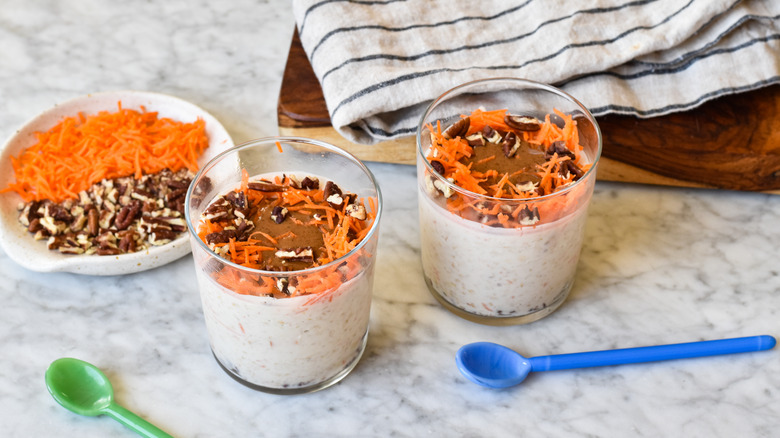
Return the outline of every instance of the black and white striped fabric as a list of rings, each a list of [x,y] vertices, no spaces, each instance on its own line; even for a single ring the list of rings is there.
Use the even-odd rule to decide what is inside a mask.
[[[350,141],[367,144],[414,134],[419,117],[427,104],[439,94],[461,83],[482,78],[503,76],[520,77],[556,85],[575,96],[597,115],[613,113],[650,117],[688,110],[717,97],[780,83],[780,0],[460,0],[293,0],[293,8],[303,46],[322,86],[333,126]]]

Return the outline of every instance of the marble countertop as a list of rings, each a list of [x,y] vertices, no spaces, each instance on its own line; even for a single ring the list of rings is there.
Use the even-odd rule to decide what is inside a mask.
[[[76,357],[96,364],[112,379],[118,402],[178,437],[340,436],[763,437],[777,436],[780,425],[780,362],[777,351],[671,362],[532,374],[519,388],[492,390],[473,385],[457,372],[453,354],[463,344],[475,341],[499,342],[531,356],[764,334],[780,336],[780,196],[758,194],[597,183],[575,286],[568,301],[551,316],[526,326],[488,327],[464,321],[444,310],[427,291],[420,268],[414,167],[369,163],[385,194],[386,213],[381,230],[368,348],[357,368],[337,386],[309,395],[277,396],[256,392],[235,382],[219,368],[209,349],[191,256],[143,273],[111,277],[92,277],[61,273],[37,273],[21,268],[0,251],[0,341],[0,422],[5,437],[130,437],[132,433],[107,417],[83,418],[61,408],[47,393],[43,377],[47,366],[58,357]],[[160,92],[179,96],[213,113],[238,142],[276,134],[276,103],[294,22],[287,0],[206,2],[62,2],[38,0],[5,0],[0,13],[0,137],[5,140],[26,121],[57,102],[96,91],[130,89]]]

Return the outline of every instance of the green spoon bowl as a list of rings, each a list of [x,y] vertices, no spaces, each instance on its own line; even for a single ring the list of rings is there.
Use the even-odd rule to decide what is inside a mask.
[[[71,358],[60,358],[51,363],[45,374],[46,385],[49,392],[58,403],[67,409],[80,415],[89,416],[107,415],[116,420],[140,435],[152,438],[164,438],[172,436],[158,428],[115,402],[113,388],[109,380],[102,371],[93,365],[82,360]]]

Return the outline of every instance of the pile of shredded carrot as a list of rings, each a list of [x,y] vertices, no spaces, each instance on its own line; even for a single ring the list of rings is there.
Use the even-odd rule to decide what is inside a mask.
[[[322,188],[308,190],[292,186],[289,176],[276,176],[273,182],[286,188],[283,192],[263,192],[248,189],[249,181],[247,172],[242,169],[243,176],[240,191],[244,193],[250,206],[266,203],[272,208],[278,206],[312,216],[308,221],[299,224],[318,227],[323,234],[324,250],[312,267],[321,266],[343,257],[359,245],[369,232],[376,216],[376,206],[373,198],[367,198],[366,220],[356,220],[346,213],[347,202],[339,210],[328,205]],[[326,295],[361,271],[359,259],[368,252],[350,256],[340,265],[308,274],[295,276],[295,290],[289,295],[279,295],[274,277],[233,268],[228,266],[211,274],[218,283],[237,293],[251,295],[273,295],[278,298],[305,295]],[[216,249],[228,246],[224,258],[241,266],[252,269],[262,269],[264,257],[272,257],[279,248],[278,241],[287,235],[273,236],[261,231],[253,231],[247,240],[241,241],[231,238],[228,242],[215,244]],[[205,219],[200,222],[197,232],[199,238],[205,242],[208,234],[223,231],[225,226],[232,223],[213,222]],[[291,216],[285,220],[297,220]],[[309,301],[318,301],[321,297]],[[316,212],[318,219],[313,217]]]
[[[153,174],[167,168],[174,172],[184,168],[197,172],[197,159],[209,145],[204,121],[200,119],[192,123],[185,123],[166,118],[159,118],[157,112],[148,112],[142,107],[141,111],[122,108],[122,103],[118,102],[118,112],[103,111],[93,115],[80,114],[66,118],[48,131],[36,133],[37,143],[23,151],[20,156],[11,158],[16,180],[0,192],[14,191],[20,195],[25,202],[48,199],[55,202],[78,197],[79,192],[102,180],[134,175],[138,179],[145,174]]]
[[[481,109],[476,109],[468,116],[470,120],[469,128],[464,137],[444,138],[440,121],[435,128],[429,124],[428,129],[432,136],[432,144],[427,156],[428,160],[437,160],[444,166],[444,176],[451,179],[455,185],[477,194],[495,198],[518,200],[510,213],[501,209],[507,204],[497,203],[486,203],[482,199],[453,196],[447,200],[447,209],[464,217],[494,217],[486,225],[506,227],[517,227],[517,217],[528,204],[521,201],[540,197],[536,191],[521,191],[508,180],[515,174],[500,173],[493,169],[483,172],[471,170],[472,164],[464,164],[465,158],[472,156],[473,150],[465,138],[481,131],[487,126],[502,132],[512,132],[541,151],[545,151],[555,142],[563,142],[574,155],[574,161],[583,172],[587,172],[592,164],[586,163],[576,123],[571,116],[557,110],[553,112],[564,122],[562,127],[552,122],[550,113],[546,115],[538,131],[519,131],[507,125],[504,119],[507,113],[506,109],[486,111]],[[536,172],[540,179],[539,186],[547,196],[572,184],[575,176],[570,173],[560,171],[562,164],[572,158],[555,153],[549,160],[537,167]],[[536,206],[540,210],[555,210],[561,207],[559,200],[548,200]],[[499,179],[497,183],[487,186],[484,183],[491,178]],[[479,162],[487,162],[495,157],[486,157]]]

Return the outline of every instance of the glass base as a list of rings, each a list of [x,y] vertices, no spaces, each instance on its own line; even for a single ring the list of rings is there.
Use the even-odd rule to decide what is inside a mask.
[[[310,393],[325,389],[337,383],[347,376],[357,365],[365,349],[367,342],[368,332],[367,330],[362,339],[359,347],[352,361],[348,364],[337,374],[325,380],[311,385],[291,387],[267,387],[255,384],[245,380],[241,377],[233,370],[223,364],[216,355],[212,352],[215,359],[221,368],[232,378],[243,385],[255,390],[267,393],[279,395],[293,395]]]
[[[459,317],[480,324],[494,326],[506,326],[527,324],[541,319],[557,310],[564,302],[568,296],[574,281],[569,282],[553,302],[537,310],[527,314],[516,316],[489,316],[477,314],[463,310],[450,302],[436,290],[428,276],[424,274],[425,282],[430,292],[444,308]]]

